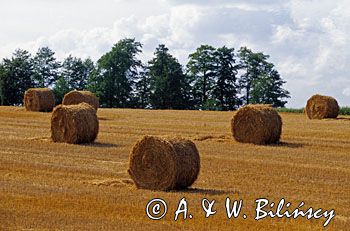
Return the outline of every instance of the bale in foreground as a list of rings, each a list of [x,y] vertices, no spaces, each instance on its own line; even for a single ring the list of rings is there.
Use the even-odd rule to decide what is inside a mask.
[[[138,141],[133,148],[130,154],[129,167],[128,172],[138,188],[154,190],[163,190],[184,189],[190,186],[194,183],[198,176],[200,168],[200,157],[197,149],[195,145],[192,141],[183,139],[167,139],[169,140],[151,136],[145,136],[142,140]]]
[[[51,137],[54,142],[64,142],[74,144],[84,143],[88,143],[92,142],[96,139],[99,129],[99,124],[95,109],[87,103],[82,103],[75,105],[59,105],[55,107],[52,114],[51,123]]]
[[[31,88],[26,91],[25,90],[24,99],[24,105],[27,111],[31,111],[46,112],[52,111],[55,105],[55,97],[53,91],[47,88]]]
[[[337,101],[333,97],[327,96],[317,95],[313,95],[307,102],[307,104],[305,108],[305,111],[309,119],[316,119],[333,118],[337,118],[340,109]]]
[[[282,130],[282,120],[280,116],[277,111],[268,105],[247,105],[238,110],[233,117],[231,121],[231,127],[233,136],[237,142],[250,143],[261,145],[275,143],[279,141]]]
[[[96,111],[99,107],[99,102],[95,94],[94,94],[89,91],[71,91],[64,96],[62,104],[65,105],[73,105],[81,103],[87,103],[91,105]]]

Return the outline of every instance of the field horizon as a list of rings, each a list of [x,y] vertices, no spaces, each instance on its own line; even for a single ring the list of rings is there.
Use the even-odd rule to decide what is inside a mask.
[[[100,108],[97,113],[100,125],[99,135],[95,143],[78,145],[52,142],[50,138],[50,113],[27,112],[23,107],[11,107],[1,106],[0,111],[0,120],[4,123],[0,128],[0,230],[55,230],[94,230],[98,229],[139,230],[151,229],[156,230],[230,230],[234,229],[245,230],[323,230],[324,219],[269,219],[255,220],[255,199],[266,198],[277,204],[283,197],[296,208],[302,200],[307,208],[312,207],[316,209],[335,210],[336,216],[326,228],[330,230],[349,230],[350,224],[350,116],[340,116],[336,119],[310,120],[303,114],[282,112],[283,128],[280,144],[259,146],[239,143],[233,140],[231,133],[230,122],[234,112],[130,109],[108,109]],[[192,140],[198,148],[201,158],[201,167],[199,177],[189,190],[162,192],[136,189],[127,172],[130,151],[135,143],[145,135],[166,136],[179,136]],[[162,220],[150,220],[146,214],[146,204],[154,198],[162,198],[168,203],[168,212]],[[234,200],[243,199],[243,210],[247,218],[228,219],[225,210],[225,201],[228,197]],[[174,215],[180,200],[185,197],[188,203],[189,212],[193,215],[193,219],[184,220],[181,214],[179,221],[174,221]],[[200,203],[203,198],[216,201],[214,206],[217,212],[214,216],[206,218]]]

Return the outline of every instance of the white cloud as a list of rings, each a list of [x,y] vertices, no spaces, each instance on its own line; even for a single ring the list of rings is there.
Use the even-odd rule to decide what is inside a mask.
[[[350,88],[345,88],[342,93],[344,95],[350,97]]]

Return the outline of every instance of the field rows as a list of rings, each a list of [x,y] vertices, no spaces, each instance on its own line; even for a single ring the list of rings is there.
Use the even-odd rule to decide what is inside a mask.
[[[200,230],[220,230],[245,229],[268,230],[272,228],[288,230],[303,230],[309,228],[316,230],[322,230],[324,220],[269,220],[255,221],[255,199],[264,197],[277,202],[282,198],[296,204],[303,200],[307,206],[328,209],[335,209],[337,216],[330,224],[330,230],[349,230],[350,220],[350,117],[343,116],[337,120],[310,121],[302,114],[281,113],[284,122],[281,144],[269,146],[259,146],[238,143],[231,139],[230,124],[232,112],[180,111],[165,111],[114,109],[99,109],[98,114],[100,121],[100,131],[96,144],[84,145],[75,145],[52,143],[50,139],[50,113],[40,113],[26,112],[23,108],[0,107],[0,118],[2,124],[0,131],[0,230],[25,229],[62,229],[66,230],[81,229],[107,229],[130,230],[152,228],[156,230],[173,229]],[[135,189],[127,173],[129,153],[134,143],[144,135],[159,135],[180,136],[191,139],[197,144],[201,157],[201,169],[199,178],[190,190],[179,192],[154,192]],[[146,217],[145,208],[148,201],[158,196],[168,202],[170,212],[162,221],[152,221]],[[230,220],[226,218],[224,204],[226,197],[244,200],[244,209],[248,216],[247,220],[242,219]],[[182,196],[187,198],[195,219],[173,222],[174,212]],[[200,203],[203,198],[213,199],[217,200],[217,215],[205,220]]]

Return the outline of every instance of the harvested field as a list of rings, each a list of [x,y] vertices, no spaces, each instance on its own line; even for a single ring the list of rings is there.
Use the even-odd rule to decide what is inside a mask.
[[[255,222],[255,199],[264,197],[276,202],[284,198],[296,206],[303,200],[306,207],[321,208],[325,210],[335,209],[336,216],[330,223],[327,230],[350,230],[350,117],[341,116],[337,119],[310,120],[303,114],[280,113],[283,120],[283,131],[280,144],[268,146],[238,143],[232,139],[230,123],[233,112],[177,111],[168,111],[117,109],[99,109],[97,113],[100,125],[98,138],[94,144],[75,145],[63,143],[54,143],[50,141],[50,124],[51,114],[28,112],[24,108],[10,107],[0,107],[0,119],[3,124],[0,128],[0,230],[50,230],[54,229],[67,230],[114,230],[171,230],[175,229],[196,230],[269,230],[273,229],[288,230],[323,230],[324,219],[308,221],[304,218],[292,219],[265,219]],[[145,135],[168,136],[179,136],[194,141],[201,156],[201,168],[198,178],[189,190],[165,192],[157,192],[146,190],[137,190],[127,172],[129,164],[129,154],[134,144]],[[168,213],[162,220],[156,221],[148,219],[145,212],[147,202],[154,198],[161,198],[168,202]],[[226,215],[225,200],[228,196],[233,200],[244,199],[243,210],[249,218],[228,219]],[[188,202],[189,211],[193,218],[184,221],[182,214],[177,222],[173,220],[179,202],[184,196]],[[203,198],[216,201],[215,208],[218,214],[206,219],[200,203]]]

